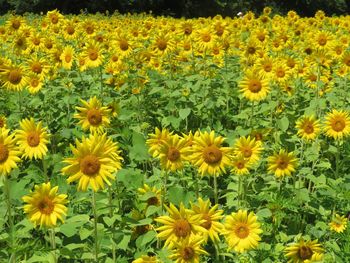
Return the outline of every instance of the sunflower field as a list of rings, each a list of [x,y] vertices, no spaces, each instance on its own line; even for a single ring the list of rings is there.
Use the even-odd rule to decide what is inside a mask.
[[[292,10],[285,16],[273,15],[267,6],[259,17],[250,12],[235,18],[216,16],[211,18],[179,19],[141,14],[100,14],[62,15],[56,9],[43,15],[27,14],[23,16],[8,14],[0,18],[0,86],[0,262],[91,262],[176,263],[221,262],[294,262],[350,262],[350,231],[348,225],[350,206],[350,97],[348,92],[350,85],[350,16],[328,17],[320,10],[311,18],[302,18]]]

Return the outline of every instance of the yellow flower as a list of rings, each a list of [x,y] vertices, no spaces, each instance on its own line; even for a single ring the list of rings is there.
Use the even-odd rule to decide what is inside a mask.
[[[241,154],[231,157],[231,162],[232,162],[231,166],[234,168],[231,171],[231,173],[239,175],[245,175],[250,173],[249,168],[250,170],[250,167],[249,160],[245,158],[244,157],[242,154]]]
[[[251,165],[255,164],[260,158],[260,154],[262,150],[261,144],[256,141],[255,138],[251,138],[250,136],[246,137],[240,137],[236,142],[234,146],[234,154],[237,155],[242,155],[248,162]]]
[[[193,210],[186,209],[182,203],[180,205],[180,209],[176,208],[171,202],[169,207],[164,205],[170,216],[161,216],[156,218],[155,221],[164,225],[155,229],[158,233],[157,235],[161,240],[165,240],[164,246],[171,248],[174,246],[174,242],[181,241],[186,238],[193,235],[198,234],[203,234],[207,232],[205,228],[200,225],[206,221],[202,219],[201,215],[196,215]]]
[[[197,263],[201,262],[200,260],[200,256],[203,255],[209,255],[200,245],[204,242],[203,237],[196,235],[192,236],[187,237],[183,240],[176,242],[174,242],[174,247],[170,256],[168,257],[171,259],[176,263]]]
[[[331,137],[332,137],[336,140],[345,137],[349,136],[350,132],[350,122],[349,113],[346,111],[340,110],[340,111],[333,109],[333,111],[327,114],[325,118],[324,128],[326,136]]]
[[[339,216],[341,215],[336,214],[330,223],[329,222],[330,229],[338,233],[342,233],[347,227],[347,223],[348,219],[344,216]]]
[[[35,185],[35,190],[29,195],[22,197],[22,200],[26,203],[23,208],[25,213],[27,213],[30,221],[36,225],[40,225],[40,227],[49,227],[47,228],[56,227],[57,219],[64,222],[64,217],[67,212],[67,207],[64,205],[68,202],[66,194],[57,194],[58,186],[51,188],[50,182],[39,185]]]
[[[297,134],[297,135],[303,139],[308,140],[314,140],[318,134],[320,130],[319,120],[315,120],[317,119],[313,116],[302,116],[296,123],[296,128],[298,129]]]
[[[160,147],[159,152],[159,156],[161,167],[162,169],[167,170],[173,171],[180,170],[182,169],[184,165],[184,161],[186,161],[187,160],[190,149],[190,147],[186,146],[187,141],[179,136],[175,134],[176,135],[169,135],[169,136],[164,143]]]
[[[155,133],[153,134],[149,134],[149,138],[150,137],[146,142],[149,148],[149,152],[152,156],[154,158],[159,156],[161,147],[168,139],[172,134],[172,132],[169,132],[169,130],[165,128],[161,130],[160,129],[156,127],[155,129]]]
[[[210,175],[217,176],[224,172],[226,167],[230,165],[229,153],[231,150],[231,148],[221,146],[225,139],[220,136],[215,136],[215,131],[200,133],[200,136],[193,137],[194,141],[192,147],[192,152],[191,159],[193,163],[198,169],[199,173],[203,176],[206,174]]]
[[[102,52],[102,48],[100,44],[96,42],[89,42],[84,48],[83,52],[82,53],[82,57],[83,57],[85,61],[86,67],[94,68],[100,66],[103,62],[104,57],[103,56]]]
[[[155,206],[159,206],[161,202],[161,190],[157,189],[156,187],[152,187],[152,189],[149,185],[145,184],[144,184],[142,188],[138,188],[138,192],[142,195],[147,195],[148,199],[147,200],[147,205],[149,206],[153,205]]]
[[[263,232],[260,228],[260,223],[258,223],[256,215],[252,212],[249,213],[245,210],[240,210],[236,213],[226,216],[224,224],[225,230],[224,228],[223,234],[225,237],[228,244],[229,248],[240,253],[242,253],[250,249],[258,247],[258,243],[261,239],[259,235]]]
[[[0,128],[0,176],[5,176],[9,174],[13,168],[17,168],[17,164],[16,163],[20,161],[20,158],[17,156],[21,154],[20,153],[17,148],[16,145],[14,135],[9,135],[9,130],[4,128]]]
[[[311,241],[306,241],[306,242],[301,238],[298,243],[294,243],[285,249],[286,254],[285,255],[289,258],[288,262],[291,263],[303,263],[316,262],[322,260],[323,256],[323,250],[320,244],[317,243],[317,240]]]
[[[273,173],[274,173],[276,177],[281,177],[286,176],[284,175],[290,176],[292,172],[294,172],[297,165],[297,160],[294,155],[293,152],[288,153],[287,151],[281,149],[278,154],[277,152],[272,156],[268,157],[268,172]]]
[[[0,70],[1,81],[4,88],[11,90],[19,91],[21,90],[27,85],[28,81],[27,75],[23,67],[14,65],[10,64],[12,65],[6,65],[3,70]]]
[[[21,129],[16,130],[16,138],[19,149],[22,153],[22,157],[33,159],[42,159],[46,154],[48,150],[47,147],[49,136],[47,132],[47,128],[42,126],[41,120],[37,125],[32,117],[29,119],[25,119],[20,121],[20,125]]]
[[[74,114],[74,118],[79,119],[79,123],[82,127],[84,131],[89,129],[91,133],[96,132],[101,133],[105,130],[103,129],[108,126],[110,122],[108,116],[111,111],[108,107],[104,107],[99,100],[95,96],[88,101],[81,100],[83,107],[76,107],[79,113]]]
[[[200,225],[209,231],[205,235],[202,239],[206,241],[208,236],[209,236],[212,241],[214,242],[219,240],[219,236],[218,235],[223,229],[223,225],[219,222],[222,218],[223,210],[218,210],[218,204],[216,204],[212,207],[210,208],[211,204],[209,199],[205,201],[201,198],[198,198],[198,204],[191,204],[191,207],[195,214],[201,215],[202,219],[206,220]]]
[[[76,139],[76,147],[70,145],[72,151],[74,156],[70,158],[66,158],[63,162],[69,164],[62,169],[62,173],[69,176],[67,180],[68,184],[74,181],[79,181],[78,186],[78,190],[86,191],[89,185],[95,192],[100,189],[104,189],[106,184],[111,185],[110,180],[114,180],[115,176],[114,173],[121,169],[121,163],[122,157],[119,156],[118,146],[108,138],[106,134],[101,135],[97,134],[93,134],[88,138],[83,137],[81,143]]]
[[[243,96],[247,99],[251,101],[259,101],[265,99],[270,90],[269,84],[267,79],[263,78],[258,72],[254,71],[250,70],[252,71],[247,71],[244,78],[240,81],[239,86],[242,93],[243,91]]]
[[[62,60],[62,65],[64,69],[71,69],[72,65],[73,65],[74,57],[74,51],[73,47],[69,46],[66,46],[63,51],[61,55],[60,56],[61,62]]]

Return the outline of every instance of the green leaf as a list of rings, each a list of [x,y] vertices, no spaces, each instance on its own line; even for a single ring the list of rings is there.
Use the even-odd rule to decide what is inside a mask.
[[[182,120],[186,119],[189,115],[191,113],[191,109],[189,108],[183,108],[185,109],[180,109],[179,111],[179,115]]]
[[[284,132],[287,131],[287,130],[289,126],[289,120],[285,115],[284,117],[278,120],[277,122],[278,126],[281,130],[282,131]]]
[[[271,216],[272,214],[270,210],[271,209],[265,208],[264,208],[260,210],[256,213],[256,216],[259,218],[266,218]]]
[[[82,240],[85,240],[87,238],[92,234],[94,230],[92,229],[90,230],[85,228],[81,228],[79,232],[80,236],[81,241]]]
[[[153,87],[149,93],[149,95],[151,95],[159,92],[164,90],[164,87],[162,86],[158,86],[160,87]]]
[[[148,159],[149,157],[148,150],[146,145],[146,141],[143,135],[135,131],[133,131],[132,140],[132,146],[129,153],[131,159],[135,160],[136,161],[143,161]]]

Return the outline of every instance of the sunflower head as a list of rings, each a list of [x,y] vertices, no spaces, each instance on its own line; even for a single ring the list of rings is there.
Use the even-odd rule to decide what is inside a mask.
[[[326,136],[331,137],[337,140],[349,136],[350,132],[350,121],[349,114],[347,111],[341,110],[339,111],[335,109],[334,110],[326,115],[325,119],[324,128]]]
[[[330,229],[338,233],[342,233],[347,227],[347,223],[348,219],[344,216],[339,216],[341,215],[336,214],[332,220],[329,224]]]
[[[64,217],[67,212],[67,207],[65,206],[68,202],[66,194],[57,194],[58,186],[52,188],[50,182],[39,185],[36,185],[34,191],[30,194],[21,198],[26,203],[23,208],[25,213],[28,214],[29,220],[33,222],[36,225],[40,225],[40,227],[49,227],[47,228],[56,227],[57,219],[64,222]]]
[[[293,152],[289,152],[289,153],[286,151],[281,149],[278,154],[277,152],[272,156],[268,157],[268,171],[275,174],[277,176],[276,177],[280,178],[284,176],[289,176],[294,172],[297,165],[297,158],[295,157]]]
[[[311,241],[305,241],[301,238],[298,243],[294,243],[289,246],[285,249],[286,254],[285,254],[290,260],[290,262],[300,263],[311,262],[322,260],[323,256],[323,249],[320,244],[318,244],[317,240]]]

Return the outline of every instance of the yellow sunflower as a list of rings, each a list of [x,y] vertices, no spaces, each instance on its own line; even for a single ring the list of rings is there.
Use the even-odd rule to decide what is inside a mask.
[[[164,246],[171,248],[174,246],[174,242],[181,241],[186,238],[193,235],[200,234],[204,234],[208,231],[204,227],[200,226],[205,222],[201,215],[196,215],[194,211],[185,208],[181,202],[180,209],[176,208],[171,202],[169,207],[164,205],[170,216],[161,216],[156,218],[155,221],[164,225],[159,227],[155,230],[158,232],[157,237],[165,241]]]
[[[257,216],[252,212],[249,213],[245,210],[240,210],[236,213],[233,213],[225,218],[223,234],[225,237],[228,244],[229,248],[237,252],[242,253],[250,249],[258,247],[258,243],[261,239],[259,235],[263,232],[260,227],[260,223],[257,222]]]
[[[329,224],[330,229],[338,233],[342,233],[347,227],[347,223],[348,219],[344,216],[339,216],[341,215],[336,214],[332,220]]]
[[[267,79],[262,77],[260,73],[256,71],[252,70],[248,70],[245,74],[244,78],[240,81],[239,86],[242,93],[243,91],[243,96],[247,99],[251,101],[259,101],[265,99],[268,94],[270,90],[269,83]]]
[[[17,168],[17,164],[16,163],[20,161],[19,157],[20,153],[17,148],[16,145],[15,139],[13,134],[11,135],[9,134],[10,130],[4,128],[0,128],[0,176],[4,176],[8,175],[11,171],[12,169]]]
[[[100,135],[96,133],[87,138],[83,137],[81,143],[76,139],[76,147],[70,145],[72,152],[74,156],[63,160],[68,165],[62,169],[62,173],[69,176],[67,180],[68,184],[74,181],[79,181],[78,186],[78,190],[86,191],[90,185],[95,192],[106,187],[104,183],[110,186],[111,184],[110,180],[116,179],[114,173],[121,169],[121,163],[122,157],[119,156],[118,146],[108,138],[106,134]]]
[[[152,187],[152,189],[149,185],[145,184],[144,184],[142,188],[138,188],[138,190],[139,194],[147,196],[147,200],[146,201],[148,206],[154,205],[155,206],[159,206],[161,203],[161,190],[155,187]]]
[[[20,125],[21,129],[16,130],[16,139],[19,149],[22,153],[22,157],[32,159],[42,159],[46,154],[48,150],[47,145],[49,142],[49,135],[46,127],[42,127],[42,123],[41,121],[37,124],[35,124],[35,120],[32,118],[28,119],[24,119],[20,121]]]
[[[220,136],[215,136],[215,132],[211,131],[210,133],[206,132],[202,133],[198,137],[194,137],[194,141],[192,147],[192,152],[191,159],[194,165],[198,167],[199,173],[203,176],[206,174],[210,175],[217,176],[225,172],[225,168],[230,165],[229,153],[231,152],[231,147],[223,147],[222,144],[224,141],[226,139]]]
[[[176,170],[180,170],[184,167],[184,163],[188,158],[190,147],[186,146],[187,141],[176,134],[174,135],[169,135],[169,136],[165,142],[160,146],[158,159],[159,158],[160,160],[161,168],[165,170],[176,171]]]
[[[46,227],[50,228],[55,227],[57,223],[57,219],[64,223],[64,217],[67,212],[67,207],[64,205],[68,202],[66,194],[57,194],[58,186],[51,188],[50,182],[39,185],[35,185],[35,190],[29,195],[22,197],[22,200],[26,203],[23,208],[25,213],[28,214],[29,220],[36,225],[40,225],[40,227]]]
[[[272,156],[268,157],[268,172],[276,174],[274,175],[279,178],[285,176],[290,176],[292,172],[294,172],[297,165],[297,157],[296,159],[293,152],[289,153],[285,150],[280,149],[279,153],[276,153]]]
[[[168,139],[172,134],[172,132],[169,132],[169,130],[165,128],[161,130],[160,129],[156,127],[155,129],[155,133],[153,134],[149,134],[150,139],[147,139],[146,144],[147,144],[149,148],[149,152],[152,156],[154,158],[159,156],[161,147]]]
[[[79,119],[79,124],[82,126],[83,130],[90,130],[91,133],[96,132],[101,133],[105,130],[103,129],[108,126],[110,122],[109,117],[109,113],[112,111],[108,107],[104,107],[100,101],[95,96],[88,101],[81,100],[83,107],[76,107],[79,113],[74,114],[74,118]]]
[[[255,139],[249,136],[247,137],[240,137],[236,142],[234,146],[234,154],[237,155],[242,155],[248,162],[251,165],[255,164],[260,158],[260,154],[263,149],[260,142],[259,144]]]
[[[223,210],[219,210],[218,208],[218,204],[216,204],[210,208],[211,204],[209,199],[205,201],[201,198],[198,198],[198,204],[191,204],[191,208],[195,213],[196,214],[201,215],[202,219],[206,221],[200,225],[209,231],[207,233],[204,237],[203,241],[205,240],[206,242],[208,235],[213,242],[220,240],[218,234],[223,230],[223,226],[221,222],[219,221],[223,218],[222,213],[223,215]]]
[[[0,72],[1,81],[4,88],[11,90],[19,91],[21,90],[27,85],[28,81],[27,74],[24,68],[20,65],[16,66],[17,65],[6,65]]]
[[[69,46],[66,46],[63,50],[62,55],[61,53],[60,58],[62,63],[62,67],[65,69],[69,69],[68,70],[72,68],[73,63],[75,56],[73,47]]]
[[[168,257],[171,259],[176,263],[197,263],[201,262],[200,260],[200,256],[203,255],[209,255],[201,246],[201,245],[204,241],[202,237],[203,236],[196,235],[187,237],[183,240],[176,242],[174,242],[174,247],[173,247],[171,255]]]
[[[104,57],[102,53],[102,49],[101,45],[97,42],[89,42],[84,48],[82,54],[82,58],[84,58],[86,67],[93,68],[100,66],[103,62]]]
[[[320,244],[316,243],[318,242],[317,240],[311,241],[305,241],[301,238],[298,243],[294,243],[285,249],[286,254],[285,255],[289,258],[288,262],[291,263],[305,263],[321,261],[323,257],[323,251],[324,251]]]
[[[249,166],[251,166],[248,160],[241,154],[231,157],[231,166],[233,167],[231,171],[232,174],[241,175],[245,175],[250,173],[249,169],[252,168]]]
[[[317,119],[313,116],[302,116],[296,123],[296,128],[298,129],[297,134],[297,135],[303,139],[308,140],[313,140],[316,138],[320,131],[320,127],[319,120],[315,120]]]
[[[333,109],[333,111],[327,114],[325,118],[324,129],[326,136],[331,137],[332,137],[336,140],[345,137],[349,136],[350,132],[350,122],[349,113],[346,111],[340,110],[340,111]]]

